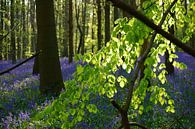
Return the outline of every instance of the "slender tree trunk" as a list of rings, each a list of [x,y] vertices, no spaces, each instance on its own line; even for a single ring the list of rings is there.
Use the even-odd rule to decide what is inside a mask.
[[[73,60],[73,53],[74,55],[73,50],[73,5],[72,7],[73,3],[72,5],[72,0],[69,0],[69,62],[70,64]]]
[[[0,60],[3,60],[3,40],[4,39],[0,40]],[[3,29],[4,24],[3,23],[3,18],[4,16],[2,12],[0,12],[0,31],[4,30]],[[1,0],[0,3],[0,10],[3,10],[4,9],[3,4],[4,6],[3,0]],[[2,34],[1,34],[0,37],[4,35]]]
[[[81,26],[79,22],[80,22],[79,17],[80,13],[80,9],[76,2],[75,3],[75,8],[76,12],[75,10],[76,14],[76,17],[77,27],[79,31],[80,35],[78,47],[77,53],[80,53],[81,45],[82,47],[83,36],[83,32]],[[83,6],[82,5],[82,7],[83,7]]]
[[[11,56],[10,51],[11,53],[10,46],[10,40],[7,38],[5,38],[3,42],[6,43],[4,47],[5,47],[5,51],[4,49],[5,53],[4,56],[6,60],[11,60]],[[5,10],[3,11],[9,12],[10,8],[8,7],[10,7],[7,1],[7,0],[4,1],[4,6]],[[8,31],[6,32],[10,31],[10,27],[6,25],[4,25],[4,30]],[[10,17],[9,13],[5,13],[4,17],[8,19],[10,18]]]
[[[16,37],[17,51],[16,50],[17,55],[17,59],[21,59],[21,37],[20,32],[21,34],[20,30],[20,26],[17,27]],[[15,16],[16,14],[16,18],[19,22],[20,21],[20,17],[21,19],[20,14],[21,12],[19,8],[20,4],[20,1],[17,0],[16,3],[16,12]]]
[[[95,35],[94,32],[95,30],[93,26],[92,26],[91,30],[92,29],[91,31],[92,39],[93,42],[95,39]],[[92,25],[96,24],[95,23],[95,9],[93,9],[92,21]],[[94,53],[94,47],[95,47],[94,43],[92,43],[91,50],[92,48],[92,53]],[[95,4],[95,0],[93,0],[93,4]]]
[[[86,6],[87,8],[86,4],[86,0],[84,0],[84,7],[82,7],[82,33],[83,31],[82,36],[83,37],[81,43],[82,41],[81,46],[81,54],[83,55],[85,51],[85,29],[86,15]]]
[[[27,45],[27,41],[26,34],[27,36],[26,32],[27,34],[26,27],[26,12],[24,11],[26,11],[25,7],[26,9],[25,0],[22,0],[22,27],[23,25],[22,32],[22,41],[23,45],[22,50],[22,57],[25,58],[26,58]]]
[[[16,51],[15,36],[15,30],[12,30],[11,33],[11,54],[12,64],[15,64],[16,62]],[[15,17],[14,19],[15,13],[14,14],[15,10],[15,8],[14,10],[15,4],[15,0],[11,0],[11,30],[14,26],[14,21]]]
[[[41,53],[39,57],[40,79],[40,92],[43,94],[59,94],[62,88],[64,88],[60,66],[59,58],[58,53],[57,39],[56,34],[56,30],[54,14],[54,4],[53,0],[49,0],[45,1],[41,0],[36,0],[36,13],[37,17],[38,37],[38,45],[41,51]]]
[[[63,44],[64,44],[63,47],[64,47],[63,52],[63,56],[68,57],[68,52],[69,38],[69,33],[68,35],[69,31],[69,22],[68,24],[69,18],[69,0],[65,0],[65,3],[63,9],[64,7],[64,13],[65,11],[63,19],[64,20],[63,24],[64,22],[64,29]]]
[[[98,50],[102,49],[101,48],[102,37],[101,28],[102,28],[101,25],[101,0],[97,0],[97,4],[98,8],[97,11],[97,15],[98,19],[97,17],[98,23],[97,33],[98,41]]]
[[[32,30],[31,35],[31,52],[35,52],[36,50],[36,29],[35,14],[35,4],[34,0],[30,0],[30,22]]]
[[[174,70],[173,61],[170,62],[169,59],[170,54],[169,54],[168,50],[166,50],[165,55],[165,62],[166,70],[168,73],[169,74],[173,74],[174,72]],[[174,25],[173,25],[169,28],[169,32],[174,35]]]
[[[119,17],[119,9],[116,7],[114,7],[114,23]],[[116,24],[113,25],[116,26]]]
[[[106,43],[110,40],[110,3],[106,1],[105,6],[105,45],[106,47]]]

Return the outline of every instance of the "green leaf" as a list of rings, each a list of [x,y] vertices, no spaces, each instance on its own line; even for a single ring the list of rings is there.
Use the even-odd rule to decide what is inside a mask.
[[[187,69],[187,66],[183,63],[174,61],[173,63],[173,67],[174,66],[182,70],[185,69]]]
[[[98,91],[100,95],[104,95],[105,93],[105,89],[101,86],[99,86],[98,89]]]
[[[143,113],[144,108],[142,104],[141,106],[140,106],[138,111],[140,115],[143,114]]]
[[[166,75],[167,71],[163,70],[162,71],[158,76],[158,78],[161,82],[163,85],[166,81],[166,78],[165,73]]]
[[[83,67],[81,65],[77,65],[77,67],[76,71],[78,75],[82,73],[83,73]]]
[[[122,64],[122,68],[125,70],[127,68],[127,64],[125,62]]]
[[[114,84],[115,82],[115,76],[113,75],[108,75],[107,78],[109,83]]]
[[[93,113],[97,113],[97,109],[96,105],[92,104],[88,104],[90,105],[87,105],[87,108],[89,112]]]
[[[70,109],[70,113],[72,116],[75,115],[76,111],[75,109]]]
[[[120,83],[120,87],[123,88],[125,86],[125,82],[121,81]]]

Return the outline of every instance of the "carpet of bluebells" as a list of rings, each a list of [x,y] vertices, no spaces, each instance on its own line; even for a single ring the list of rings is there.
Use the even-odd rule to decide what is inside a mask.
[[[20,128],[23,121],[30,121],[32,115],[41,110],[52,102],[55,98],[43,96],[40,96],[39,89],[39,76],[33,76],[32,74],[33,60],[26,63],[10,72],[0,76],[0,129],[11,129]],[[180,58],[176,60],[184,63],[189,67],[185,70],[175,69],[174,75],[168,75],[167,78],[170,82],[162,87],[166,87],[167,91],[170,95],[175,101],[175,107],[176,111],[174,114],[166,113],[164,108],[158,105],[154,106],[152,111],[136,117],[135,120],[146,125],[151,128],[164,128],[168,125],[173,128],[193,129],[195,126],[193,122],[195,121],[195,58],[184,53],[179,52],[181,53],[177,53]],[[98,95],[90,100],[98,106],[99,112],[96,114],[86,114],[86,117],[83,122],[77,124],[75,128],[88,129],[109,129],[119,127],[119,122],[120,118],[116,111],[109,102],[109,100],[103,97],[100,98]],[[68,64],[68,60],[64,58],[61,58],[61,67],[64,81],[72,78],[72,75],[76,68],[76,64],[74,63]],[[12,66],[11,61],[0,61],[0,72]]]

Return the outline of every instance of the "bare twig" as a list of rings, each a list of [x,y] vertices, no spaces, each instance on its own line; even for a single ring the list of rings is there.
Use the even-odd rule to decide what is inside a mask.
[[[1,41],[9,35],[12,31],[16,29],[16,28],[19,24],[19,22],[12,28],[10,28],[12,29],[5,34],[6,35],[1,35],[0,40]]]
[[[122,111],[122,108],[120,106],[115,100],[111,100],[112,105],[120,112]]]

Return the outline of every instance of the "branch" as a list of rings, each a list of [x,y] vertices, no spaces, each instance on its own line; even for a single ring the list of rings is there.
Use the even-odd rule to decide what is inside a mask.
[[[12,27],[10,31],[9,31],[4,35],[0,35],[1,37],[0,36],[0,41],[1,41],[9,35],[12,31],[16,29],[16,28],[19,24],[19,21],[13,28]]]
[[[185,44],[183,43],[173,35],[165,31],[155,24],[150,19],[143,15],[140,11],[136,11],[132,6],[128,5],[122,1],[120,0],[107,0],[110,1],[113,3],[114,7],[115,6],[130,14],[141,21],[149,27],[156,31],[156,32],[160,34],[164,37],[169,40],[177,46],[179,47],[185,52],[193,56],[194,58],[195,56],[195,49],[193,49]]]
[[[149,43],[145,51],[141,57],[139,58],[138,59],[135,66],[134,75],[129,85],[130,85],[128,92],[128,94],[126,102],[124,106],[124,110],[126,110],[127,111],[131,102],[132,97],[133,93],[133,89],[135,84],[135,82],[138,76],[140,66],[142,65],[142,62],[143,64],[149,52],[153,45],[155,37],[156,37],[157,33],[157,31],[154,31]],[[178,0],[174,0],[171,4],[167,9],[163,15],[163,16],[159,24],[157,25],[160,27],[161,27],[166,18],[169,13],[171,9],[177,1]]]
[[[171,128],[176,122],[180,122],[178,121],[188,112],[187,111],[183,112],[183,113],[180,117],[175,119],[167,128],[167,129],[171,129]]]
[[[154,42],[154,40],[157,34],[157,33],[156,29],[153,33],[152,37],[151,38],[148,46],[141,58],[140,61],[142,59],[143,61],[144,57],[145,59],[148,54]],[[165,20],[167,16],[170,12],[171,9],[175,4],[178,0],[174,0],[171,4],[167,9],[163,15],[163,16],[159,24],[157,25],[160,27],[161,27]]]
[[[121,105],[117,105],[119,104],[114,100],[111,100],[112,105],[121,113],[122,109],[120,106]]]
[[[41,52],[40,51],[30,57],[26,59],[20,63],[16,65],[1,72],[0,71],[0,76],[11,71],[12,70],[20,66],[26,62],[39,55]]]

